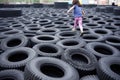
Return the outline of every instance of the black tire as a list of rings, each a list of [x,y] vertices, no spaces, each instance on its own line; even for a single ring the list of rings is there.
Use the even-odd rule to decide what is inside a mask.
[[[90,30],[92,34],[95,34],[105,36],[113,34],[114,33],[110,30],[101,28],[98,28]]]
[[[98,63],[97,68],[97,73],[100,80],[120,80],[120,58],[118,57],[104,57],[106,58],[101,58]]]
[[[42,26],[42,28],[46,28],[44,29],[49,28],[54,28],[58,26],[59,25],[53,24],[50,24]]]
[[[89,23],[86,23],[82,25],[84,26],[92,29],[97,28],[101,28],[102,26],[102,25],[95,23],[91,23],[93,22]]]
[[[24,30],[25,33],[32,33],[37,34],[35,33],[41,29],[42,28],[38,27],[25,27]]]
[[[99,21],[104,20],[100,17],[94,17],[93,16],[92,21]]]
[[[120,22],[117,22],[117,21],[111,24],[111,25],[119,28],[120,31]]]
[[[0,26],[4,26],[9,27],[11,25],[7,23],[6,24],[3,20],[3,23],[0,23]]]
[[[22,34],[24,33],[20,30],[14,29],[13,30],[2,32],[1,35],[3,35],[7,37],[17,35]]]
[[[112,56],[120,56],[118,49],[116,49],[116,48],[104,43],[98,42],[93,42],[89,43],[85,46],[87,50],[94,54],[98,59],[103,57]]]
[[[29,24],[25,27],[31,28],[29,27],[40,28],[40,25],[38,24]]]
[[[98,21],[95,23],[102,25],[101,28],[104,24],[105,25],[109,24],[107,22],[102,20],[103,21]]]
[[[64,50],[59,46],[51,43],[40,43],[42,44],[38,44],[33,47],[33,48],[36,52],[38,55],[48,57],[56,57],[60,58],[60,57]]]
[[[61,25],[65,24],[65,22],[63,21],[54,21],[54,24]]]
[[[77,48],[73,49],[67,49],[63,55],[62,54],[62,59],[77,69],[78,69],[80,76],[80,77],[90,74],[94,74],[95,72],[95,67],[97,66],[95,66],[97,62],[97,61],[96,57],[92,54],[90,53],[86,50],[82,48]]]
[[[82,39],[87,42],[102,42],[104,39],[105,38],[100,35],[93,34],[89,33],[91,34],[83,34]]]
[[[26,37],[22,35],[15,35],[10,37],[9,37],[2,40],[1,42],[1,46],[2,50],[12,49],[13,48],[24,47],[29,46],[27,37]]]
[[[37,22],[37,23],[41,25],[42,26],[47,25],[52,23],[51,20],[47,19],[42,19]]]
[[[71,25],[67,25],[64,24],[54,27],[58,29],[61,31],[71,31],[72,28]]]
[[[119,49],[120,51],[120,37],[111,35],[105,37],[105,41],[106,43]]]
[[[87,27],[83,27],[83,32],[90,32],[91,29]],[[78,31],[80,31],[80,28],[78,27],[75,29]]]
[[[0,54],[4,52],[1,50],[1,46],[0,48]]]
[[[114,26],[109,26],[116,21],[112,20],[114,19],[105,19],[105,20],[108,24],[108,26],[112,27]]]
[[[74,48],[78,48],[83,47],[87,44],[86,43],[83,39],[65,39],[58,41],[57,44],[58,45],[62,47],[63,49]]]
[[[32,36],[31,40],[33,44],[34,46],[34,44],[43,43],[55,43],[60,40],[59,39],[59,38],[55,36],[49,35],[38,35],[33,37]]]
[[[13,28],[7,27],[2,26],[5,28],[0,28],[0,31],[1,33],[4,32],[13,30]]]
[[[42,58],[38,58],[34,59],[27,64],[25,70],[25,80],[79,80],[79,76],[77,71],[75,69],[65,62],[61,60],[53,58],[45,57],[40,57]]]
[[[100,80],[97,75],[88,75],[83,77],[79,80]]]
[[[78,32],[66,31],[62,31],[64,32],[60,32],[55,35],[56,36],[60,38],[61,39],[67,39],[74,38],[78,38],[79,37],[79,33]]]
[[[19,23],[18,24],[14,24],[11,26],[10,27],[15,29],[22,30],[23,30],[25,26],[23,24]]]
[[[44,35],[54,35],[60,31],[59,29],[54,28],[50,28],[48,29],[42,29],[36,32],[37,34]]]
[[[6,70],[0,71],[0,80],[24,80],[24,75],[22,71],[12,69],[10,70]]]
[[[18,47],[20,48],[16,48],[9,50],[8,50],[1,54],[0,59],[0,65],[1,69],[17,69],[24,70],[24,68],[26,64],[27,63],[31,60],[35,58],[36,56],[37,58],[37,55],[35,51],[33,49],[25,47]]]
[[[112,26],[108,25],[104,25],[106,26],[103,26],[103,28],[113,31],[113,32],[118,31],[119,31],[119,27]]]
[[[116,16],[113,16],[112,19],[113,20],[116,22],[119,22],[120,21],[120,17]]]
[[[6,36],[2,35],[0,35],[0,43],[1,45],[1,41],[6,38],[8,38]]]
[[[30,39],[35,36],[37,35],[33,33],[24,33],[25,36],[29,39]]]
[[[105,9],[106,7],[105,12],[108,13],[113,13],[113,11],[114,7],[112,6],[106,6]]]
[[[115,15],[119,16],[120,14],[120,8],[118,7],[114,8],[114,12],[113,10],[114,15]]]
[[[113,33],[115,34],[113,35],[120,36],[120,31],[117,31]]]
[[[82,20],[83,24],[91,22],[88,20],[83,20],[83,22]]]

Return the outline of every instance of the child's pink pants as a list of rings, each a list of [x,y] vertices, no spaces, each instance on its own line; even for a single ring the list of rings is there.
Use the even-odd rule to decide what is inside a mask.
[[[79,26],[81,30],[82,26],[82,17],[78,17],[76,18],[75,18],[74,23],[74,27],[75,29],[78,25]]]

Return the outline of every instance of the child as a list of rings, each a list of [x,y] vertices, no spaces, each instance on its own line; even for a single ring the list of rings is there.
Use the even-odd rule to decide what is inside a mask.
[[[72,31],[75,31],[78,24],[78,27],[79,25],[81,36],[83,33],[82,20],[82,15],[85,15],[85,13],[82,9],[82,6],[79,0],[73,0],[72,4],[74,5],[66,12],[68,13],[72,10],[74,9],[74,20],[75,18],[74,24],[74,28],[73,26]]]

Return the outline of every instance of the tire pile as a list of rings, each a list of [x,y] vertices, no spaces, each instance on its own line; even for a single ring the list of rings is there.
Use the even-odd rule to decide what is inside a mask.
[[[83,17],[83,22],[84,32],[83,36],[80,36],[80,31],[78,27],[76,31],[75,32],[71,31],[73,24],[73,17],[71,12],[68,16],[66,13],[67,9],[42,8],[21,8],[23,15],[19,17],[14,17],[0,18],[0,74],[0,80],[120,80],[120,16],[112,13],[104,12],[97,11],[98,8],[85,8],[86,16]]]

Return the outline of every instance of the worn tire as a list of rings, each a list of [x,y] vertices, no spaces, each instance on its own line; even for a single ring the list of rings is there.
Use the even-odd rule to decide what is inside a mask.
[[[25,29],[24,27],[24,32],[27,33],[32,33],[37,34],[35,33],[41,29],[40,27],[26,27]]]
[[[16,35],[9,37],[2,40],[1,42],[1,46],[2,50],[12,49],[13,48],[24,47],[29,46],[28,42],[29,42],[27,38],[28,37],[26,37],[22,35]]]
[[[66,31],[62,31],[64,32],[60,32],[55,35],[56,36],[60,38],[61,39],[67,39],[74,38],[78,38],[79,36],[78,32]]]
[[[114,56],[120,56],[119,52],[120,51],[116,49],[116,48],[104,43],[98,42],[92,42],[90,43],[89,43],[85,46],[87,50],[94,54],[98,59],[103,57]]]
[[[23,31],[15,29],[7,31],[1,33],[1,35],[3,35],[7,37],[9,37],[10,35],[10,37],[16,35],[24,34],[23,33]]]
[[[63,49],[74,48],[78,48],[83,47],[87,44],[86,43],[84,40],[80,39],[64,39],[59,41],[58,40],[57,45],[58,45],[62,47]]]
[[[78,69],[80,76],[83,76],[89,74],[94,74],[95,72],[95,70],[96,66],[95,66],[97,62],[97,61],[96,57],[92,54],[90,53],[86,50],[82,48],[78,48],[74,49],[67,49],[63,55],[62,54],[62,59],[77,69]]]
[[[60,40],[59,39],[59,38],[55,36],[49,35],[38,35],[33,37],[32,36],[31,40],[33,44],[34,46],[34,44],[43,43],[55,43]]]
[[[27,64],[25,70],[25,80],[79,80],[79,76],[77,71],[75,69],[65,62],[61,60],[53,58],[45,57],[40,57],[42,58],[38,58],[34,59]]]
[[[110,36],[106,36],[105,38],[105,42],[110,45],[115,47],[120,50],[120,37],[111,35]]]
[[[22,71],[12,69],[10,70],[6,70],[0,71],[0,80],[24,80],[24,75]]]
[[[90,42],[102,42],[104,39],[104,37],[100,35],[92,34],[84,34],[82,37],[83,40],[89,43]]]
[[[97,68],[97,72],[98,76],[100,79],[101,80],[120,80],[120,74],[119,76],[120,72],[120,67],[119,69],[120,65],[120,58],[118,57],[104,57],[106,58],[101,58],[98,63]]]
[[[33,48],[36,52],[38,55],[48,57],[58,57],[59,58],[63,52],[65,50],[61,49],[63,48],[59,46],[51,43],[42,43],[35,45]]]
[[[105,36],[113,34],[114,33],[110,30],[101,28],[95,28],[97,29],[93,29],[92,28],[91,33],[94,34]]]
[[[42,35],[54,35],[60,31],[59,29],[54,28],[50,28],[48,29],[42,29],[36,32],[37,34]]]
[[[24,68],[26,64],[27,63],[31,60],[35,58],[36,56],[37,58],[37,55],[35,51],[33,49],[25,47],[18,47],[20,48],[16,48],[9,50],[8,50],[1,54],[0,59],[0,65],[1,69],[17,69],[24,70]]]

